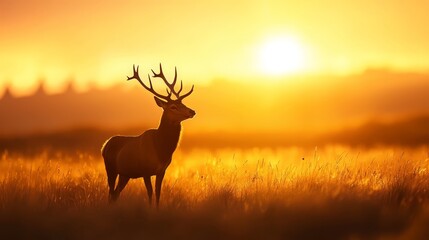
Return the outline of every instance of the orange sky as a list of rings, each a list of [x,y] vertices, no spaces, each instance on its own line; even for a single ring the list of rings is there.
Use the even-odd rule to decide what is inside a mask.
[[[103,1],[81,0],[70,1],[62,0],[0,0],[0,86],[11,85],[14,93],[23,94],[32,91],[41,77],[46,79],[48,91],[58,91],[70,77],[76,80],[78,88],[84,89],[89,83],[106,86],[123,80],[125,74],[130,74],[133,62],[142,65],[144,73],[150,68],[156,68],[159,61],[163,62],[167,73],[177,64],[180,76],[188,83],[204,82],[215,78],[240,79],[257,78],[266,74],[258,70],[257,51],[266,40],[278,36],[290,36],[298,40],[308,54],[306,67],[304,73],[347,73],[360,71],[368,67],[387,67],[402,70],[427,72],[429,68],[427,53],[429,52],[428,1],[418,0],[404,1],[400,0],[382,1],[365,0],[359,1],[281,1],[228,1],[224,0],[210,1]]]

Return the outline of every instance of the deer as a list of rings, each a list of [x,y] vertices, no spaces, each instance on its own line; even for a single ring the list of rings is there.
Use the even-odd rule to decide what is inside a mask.
[[[127,81],[134,79],[138,81],[143,88],[153,94],[155,102],[163,111],[159,125],[157,129],[150,129],[137,136],[124,136],[120,135],[114,136],[107,140],[103,145],[101,151],[104,160],[109,190],[109,202],[115,202],[130,179],[143,178],[147,193],[150,207],[152,204],[152,196],[153,192],[151,176],[155,176],[156,207],[159,207],[162,183],[164,178],[165,172],[172,160],[172,156],[178,145],[181,133],[181,122],[194,117],[196,112],[182,103],[183,99],[189,96],[194,91],[194,84],[186,94],[180,95],[183,89],[183,82],[180,83],[180,89],[176,92],[177,72],[176,66],[174,80],[170,83],[165,77],[160,62],[159,69],[159,73],[155,73],[152,69],[153,77],[161,79],[166,86],[167,95],[156,92],[152,84],[152,79],[148,73],[149,87],[142,81],[139,75],[139,66],[133,65],[133,76],[127,77]],[[119,179],[115,188],[115,186],[118,175]]]

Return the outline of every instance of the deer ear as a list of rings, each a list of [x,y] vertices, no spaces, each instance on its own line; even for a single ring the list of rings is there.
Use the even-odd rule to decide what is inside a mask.
[[[158,106],[164,108],[166,106],[167,102],[164,101],[155,96],[154,97],[155,101]]]

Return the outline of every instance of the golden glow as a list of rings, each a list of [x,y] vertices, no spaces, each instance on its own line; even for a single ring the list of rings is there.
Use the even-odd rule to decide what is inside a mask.
[[[299,41],[291,37],[276,37],[270,39],[263,43],[260,49],[258,57],[260,70],[264,73],[272,75],[282,75],[286,74],[295,73],[304,70],[306,66],[306,59],[305,52],[302,46]]]
[[[429,2],[420,0],[412,3],[396,0],[389,2],[389,8],[375,1],[366,0],[350,2],[336,0],[328,5],[323,1],[301,2],[285,0],[255,1],[228,1],[224,0],[214,1],[167,0],[155,1],[121,1],[106,0],[100,5],[99,1],[75,0],[72,4],[62,1],[40,0],[16,0],[12,1],[0,1],[0,36],[7,36],[0,38],[0,89],[9,84],[16,93],[32,92],[40,78],[45,78],[48,91],[58,92],[72,75],[81,90],[90,84],[108,86],[119,83],[129,71],[132,64],[141,64],[141,72],[147,72],[161,61],[166,67],[177,66],[182,77],[198,83],[219,79],[236,79],[243,81],[258,74],[280,75],[298,72],[318,74],[335,73],[348,74],[363,70],[369,67],[385,67],[407,71],[429,71],[427,58],[429,34],[424,23],[429,21]],[[290,33],[294,40],[278,40],[279,36]],[[302,60],[302,50],[308,51],[309,59]],[[259,39],[267,39],[264,44]]]

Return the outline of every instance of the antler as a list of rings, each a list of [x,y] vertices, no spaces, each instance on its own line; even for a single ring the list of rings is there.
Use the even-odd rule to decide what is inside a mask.
[[[178,101],[179,99],[180,101],[184,99],[184,98],[188,96],[192,93],[194,89],[194,85],[192,85],[191,90],[187,93],[183,95],[178,97]],[[182,85],[181,83],[181,87],[178,93],[180,93],[182,89]]]
[[[174,90],[175,85],[177,78],[177,70],[175,67],[175,76],[173,82],[170,84],[165,77],[162,70],[162,66],[160,62],[160,71],[157,75],[154,71],[155,70],[151,70],[153,74],[153,77],[157,77],[162,79],[167,86],[168,87],[167,92],[167,93],[171,93],[171,92],[177,97],[178,97],[177,93]],[[170,88],[170,92],[169,90]]]
[[[177,99],[181,101],[182,100],[186,97],[190,95],[193,91],[194,86],[192,86],[191,90],[187,93],[181,96],[180,95],[180,94],[183,89],[183,83],[184,82],[180,81],[180,87],[179,91],[176,92],[175,90],[175,86],[177,79],[177,69],[175,66],[175,73],[173,81],[171,84],[168,82],[163,73],[162,66],[160,62],[160,71],[158,74],[151,70],[153,74],[153,77],[157,77],[162,79],[167,86],[167,92],[169,95],[174,94]]]
[[[167,101],[170,101],[171,99],[171,92],[169,92],[167,91],[168,94],[169,95],[165,96],[156,92],[153,88],[153,87],[150,76],[148,74],[149,82],[149,87],[145,85],[143,81],[140,79],[138,71],[139,66],[137,64],[137,69],[133,63],[133,75],[132,77],[128,77],[127,75],[127,80],[136,79],[145,89],[154,94],[154,95]]]
[[[149,87],[140,79],[138,71],[139,66],[137,64],[137,69],[134,64],[133,67],[133,75],[134,76],[130,77],[127,76],[127,80],[136,79],[144,88],[158,97],[168,101],[172,101],[171,96],[173,93],[177,99],[177,100],[181,101],[182,100],[193,92],[194,86],[193,84],[191,90],[187,93],[181,96],[180,95],[180,94],[183,89],[183,84],[182,80],[180,83],[180,87],[179,91],[175,92],[175,86],[177,79],[177,69],[175,66],[175,75],[172,83],[170,84],[165,77],[162,70],[162,66],[160,62],[160,71],[157,75],[152,69],[153,77],[160,78],[161,78],[168,88],[166,89],[167,91],[167,96],[157,93],[154,89],[152,83],[151,78],[148,73],[149,85]]]

